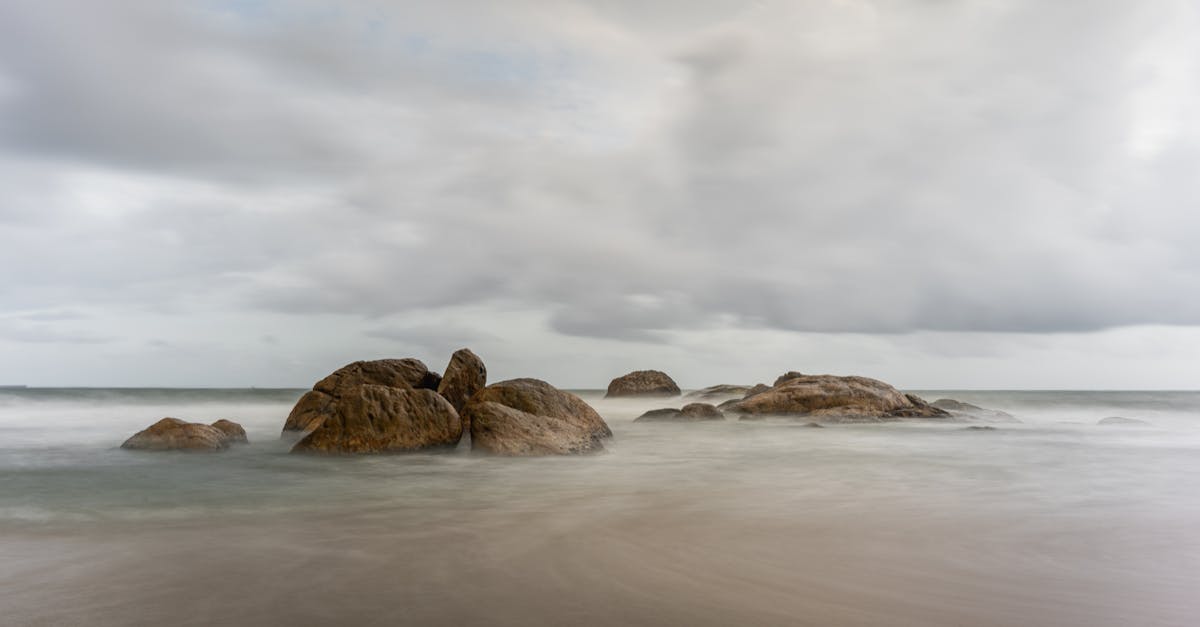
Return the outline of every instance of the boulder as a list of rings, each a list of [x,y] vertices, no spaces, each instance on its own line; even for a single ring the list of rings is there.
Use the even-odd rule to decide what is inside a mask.
[[[335,413],[337,402],[340,397],[360,386],[369,384],[406,389],[411,388],[437,390],[441,381],[441,375],[430,372],[422,361],[412,358],[353,362],[340,368],[316,383],[311,391],[301,397],[285,421],[283,432],[311,432],[327,417]]]
[[[192,423],[166,416],[145,429],[134,434],[121,445],[122,449],[163,451],[169,450],[206,451],[218,451],[229,447],[233,440],[227,431],[216,426],[199,423]],[[240,426],[228,421],[219,421],[235,426],[240,431]],[[240,434],[244,442],[244,430]]]
[[[796,371],[790,371],[778,377],[773,384],[772,387],[776,387],[785,382],[794,379],[800,378],[806,376],[801,373]]]
[[[918,397],[905,394],[878,380],[858,376],[806,375],[789,373],[779,378],[780,383],[770,389],[730,405],[726,410],[741,414],[743,420],[775,416],[818,418],[824,421],[877,421],[907,418],[945,418],[950,415],[945,411],[931,406]]]
[[[522,378],[492,384],[472,396],[462,411],[470,427],[472,448],[500,455],[519,456],[554,455],[583,453],[603,450],[603,440],[612,436],[611,430],[595,410],[578,397],[537,379]]]
[[[667,397],[680,395],[681,391],[677,384],[666,374],[652,369],[632,372],[612,380],[607,389],[606,397]]]
[[[1098,425],[1104,426],[1123,425],[1146,425],[1151,424],[1142,420],[1122,417],[1107,417],[1098,421]]]
[[[462,422],[450,402],[432,390],[423,388],[395,387],[373,384],[366,384],[343,390],[332,411],[309,433],[296,443],[292,449],[293,453],[341,454],[401,452],[457,445],[462,433]]]
[[[717,407],[706,403],[691,403],[680,409],[668,408],[648,411],[637,418],[633,422],[689,422],[719,420],[724,420],[725,416]]]
[[[438,387],[437,392],[449,401],[456,411],[461,412],[466,403],[472,395],[485,387],[487,374],[483,361],[469,349],[464,348],[457,351],[453,354]],[[470,426],[464,423],[464,430],[468,430]]]
[[[230,444],[244,444],[248,443],[247,435],[243,427],[238,423],[225,419],[220,419],[209,425],[219,430],[225,435],[226,441]]]
[[[759,383],[752,387],[747,391],[743,397],[743,399],[760,394],[771,389],[771,386],[764,384]]]
[[[939,399],[931,403],[932,406],[949,412],[953,417],[969,421],[996,422],[1002,422],[1015,423],[1020,421],[1006,412],[998,410],[983,408],[972,404],[950,399]]]
[[[688,398],[711,399],[725,397],[734,397],[743,398],[750,389],[751,386],[723,384],[719,384],[690,392],[686,395]]]

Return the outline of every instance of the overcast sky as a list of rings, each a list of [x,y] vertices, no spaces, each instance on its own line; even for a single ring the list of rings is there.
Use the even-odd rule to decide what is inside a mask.
[[[58,385],[306,386],[353,359],[414,356],[441,370],[453,349],[469,345],[487,361],[492,379],[534,375],[565,387],[603,387],[611,377],[639,368],[666,369],[684,386],[766,381],[785,370],[870,375],[907,388],[1199,388],[1200,378],[1200,6],[1193,0],[940,0],[480,2],[18,0],[0,5],[0,384]]]

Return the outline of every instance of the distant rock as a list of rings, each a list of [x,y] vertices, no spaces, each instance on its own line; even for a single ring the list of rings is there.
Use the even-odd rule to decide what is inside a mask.
[[[983,408],[972,404],[944,398],[933,401],[932,406],[949,412],[953,417],[970,421],[1018,423],[1018,419],[1004,411]]]
[[[229,444],[243,444],[248,443],[247,435],[243,427],[238,423],[225,419],[220,419],[209,425],[219,430],[225,434],[226,440]]]
[[[775,381],[772,387],[776,387],[790,380],[805,377],[802,373],[795,371],[790,371],[778,377]],[[764,383],[759,385],[765,385]]]
[[[791,372],[780,377],[777,384],[770,389],[728,406],[727,410],[742,415],[740,419],[747,420],[776,416],[804,417],[838,422],[897,420],[905,418],[945,418],[950,415],[945,411],[931,406],[918,397],[905,394],[878,380],[855,376],[807,375]]]
[[[611,430],[595,410],[574,394],[562,391],[541,380],[523,378],[492,384],[473,395],[464,408],[463,413],[470,425],[472,448],[500,455],[517,456],[560,455],[603,451],[603,440],[612,437]]]
[[[677,384],[665,373],[657,370],[644,370],[632,372],[612,380],[607,389],[606,397],[667,397],[680,395],[681,391]]]
[[[823,428],[825,427],[821,424],[816,422],[809,422],[802,425],[802,426],[806,428]]]
[[[743,397],[743,399],[760,394],[767,391],[771,389],[771,386],[764,384],[759,383],[752,387],[747,391]]]
[[[436,391],[449,401],[461,417],[463,408],[471,396],[486,386],[487,371],[483,361],[469,349],[464,348],[457,351],[453,354]],[[469,424],[464,419],[463,426],[463,433],[469,433]]]
[[[686,395],[687,398],[710,399],[725,397],[735,397],[742,398],[750,390],[750,386],[725,384],[721,384],[708,387],[690,392]]]
[[[393,453],[456,445],[462,434],[462,422],[450,402],[432,390],[424,388],[396,387],[374,384],[363,384],[342,390],[330,413],[311,431],[293,446],[292,453],[340,454]]]
[[[998,429],[992,426],[982,425],[971,425],[973,426],[968,426],[962,429],[968,431],[993,431]]]
[[[690,422],[720,420],[724,420],[725,416],[717,407],[706,403],[691,403],[680,409],[669,408],[653,410],[646,412],[633,421],[635,422]]]
[[[1123,425],[1129,426],[1136,425],[1147,425],[1151,424],[1143,420],[1121,417],[1107,417],[1098,421],[1098,425],[1106,426]]]
[[[283,432],[311,432],[326,418],[335,413],[337,401],[345,394],[363,385],[381,385],[387,387],[437,390],[441,381],[441,376],[428,370],[424,363],[413,358],[353,362],[340,368],[316,383],[312,390],[301,397],[285,421]]]
[[[188,422],[172,417],[166,417],[132,436],[121,445],[122,449],[159,451],[174,450],[199,451],[216,451],[225,449],[235,442],[245,442],[245,432],[238,424],[223,419],[212,425]]]

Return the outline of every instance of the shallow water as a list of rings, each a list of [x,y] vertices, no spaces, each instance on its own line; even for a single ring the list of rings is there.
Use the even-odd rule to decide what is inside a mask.
[[[918,392],[929,399],[947,396],[1010,412],[1023,422],[970,432],[961,425],[912,423],[804,428],[788,421],[649,424],[631,422],[643,410],[678,402],[604,400],[595,392],[581,393],[609,422],[616,436],[604,454],[571,458],[505,459],[455,452],[335,459],[288,456],[277,432],[300,390],[0,390],[0,623],[19,625],[257,625],[261,624],[468,625],[1195,625],[1200,614],[1200,392]],[[253,444],[217,455],[135,453],[116,448],[125,437],[165,415],[208,422],[226,416],[244,424]],[[1103,427],[1094,424],[1108,415],[1140,418],[1150,425]]]

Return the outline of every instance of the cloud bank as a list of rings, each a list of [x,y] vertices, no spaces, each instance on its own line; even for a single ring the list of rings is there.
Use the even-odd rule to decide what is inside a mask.
[[[0,299],[12,317],[87,312],[71,320],[10,321],[4,341],[70,345],[75,337],[97,350],[120,350],[129,363],[181,341],[219,344],[236,335],[277,337],[290,358],[307,364],[366,347],[438,351],[474,341],[493,341],[500,362],[523,350],[546,362],[579,363],[555,348],[579,342],[591,371],[624,370],[620,359],[688,360],[724,334],[778,338],[837,334],[883,342],[897,359],[916,336],[1032,337],[1200,325],[1200,254],[1190,240],[1200,229],[1200,128],[1191,113],[1200,105],[1200,9],[1188,1],[1082,2],[811,1],[788,3],[529,3],[253,2],[54,2],[0,6]],[[233,359],[227,345],[197,355],[202,363]]]

